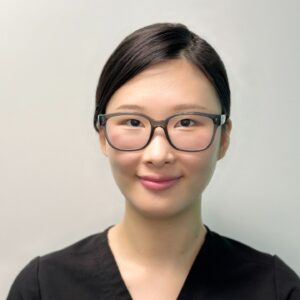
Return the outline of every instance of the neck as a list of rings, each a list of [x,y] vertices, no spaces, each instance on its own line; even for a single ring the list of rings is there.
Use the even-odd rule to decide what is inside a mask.
[[[110,239],[124,258],[134,257],[138,260],[151,264],[156,263],[160,264],[162,263],[166,264],[186,259],[187,257],[196,255],[204,242],[206,231],[201,219],[200,198],[194,207],[178,215],[167,218],[150,218],[142,215],[134,209],[127,203],[124,217],[121,223],[115,226],[110,234]]]

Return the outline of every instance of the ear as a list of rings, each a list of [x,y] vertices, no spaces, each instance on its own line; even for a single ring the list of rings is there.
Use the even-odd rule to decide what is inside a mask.
[[[221,129],[222,130],[221,135],[221,142],[219,151],[218,160],[222,159],[225,155],[229,146],[230,142],[230,135],[232,127],[232,121],[229,119],[228,119]]]
[[[105,129],[101,128],[99,130],[99,140],[102,152],[106,157],[107,155],[107,144],[104,132],[104,130]]]

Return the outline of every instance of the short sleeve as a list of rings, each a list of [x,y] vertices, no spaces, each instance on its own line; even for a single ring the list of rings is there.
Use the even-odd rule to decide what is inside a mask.
[[[37,257],[28,263],[19,274],[13,283],[9,292],[7,300],[41,300],[38,281],[39,259],[39,257]]]
[[[297,274],[282,261],[279,257],[275,255],[274,258],[275,278],[275,282],[277,290],[278,298],[280,300],[299,300],[300,298],[300,279]]]

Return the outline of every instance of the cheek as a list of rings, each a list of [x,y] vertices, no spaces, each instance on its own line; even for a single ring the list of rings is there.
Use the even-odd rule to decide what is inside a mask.
[[[210,159],[210,157],[206,158],[204,154],[203,156],[199,157],[197,158],[199,159],[192,160],[187,164],[186,165],[188,169],[187,171],[189,174],[191,188],[195,188],[200,193],[202,193],[209,182],[214,172],[215,166],[216,164],[215,160]]]
[[[214,172],[218,158],[219,148],[219,137],[217,134],[213,143],[206,151],[200,152],[195,155],[191,155],[190,157],[186,157],[184,164],[186,168],[186,173],[188,177],[192,180],[190,180],[191,188],[195,188],[201,194],[205,188],[208,184]]]
[[[137,153],[135,153],[116,151],[113,149],[109,149],[109,151],[108,155],[111,167],[112,173],[117,184],[121,190],[129,183],[132,178],[132,176],[136,174],[136,171],[139,159]]]

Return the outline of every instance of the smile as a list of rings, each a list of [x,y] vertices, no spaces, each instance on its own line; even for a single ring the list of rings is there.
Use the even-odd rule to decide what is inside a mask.
[[[167,189],[177,184],[181,177],[182,176],[178,177],[167,177],[163,178],[145,177],[139,177],[139,179],[142,185],[146,188],[152,190],[157,190],[155,191],[163,190]]]

